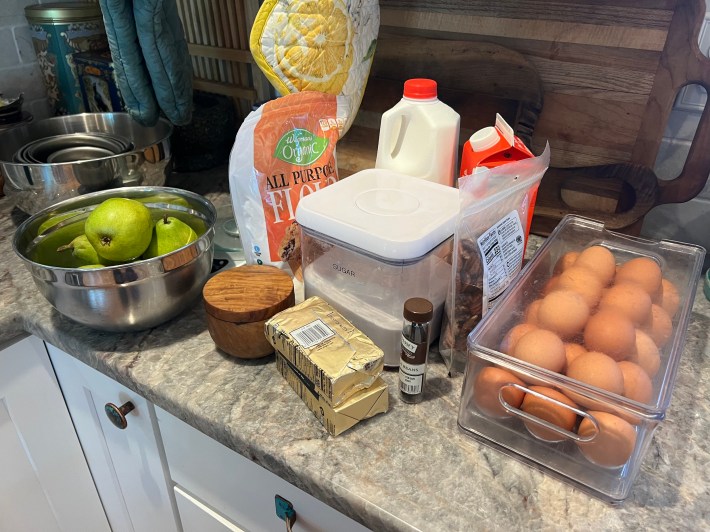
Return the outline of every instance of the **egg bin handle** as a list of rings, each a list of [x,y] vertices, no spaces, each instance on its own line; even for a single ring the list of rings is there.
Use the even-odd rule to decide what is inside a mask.
[[[557,400],[523,386],[513,383],[503,384],[499,390],[499,400],[504,409],[514,416],[521,418],[543,427],[574,441],[585,443],[593,440],[599,432],[599,425],[596,419],[588,413],[576,408],[570,406]],[[531,415],[507,403],[503,396],[503,390],[508,387],[511,387],[532,395],[571,411],[587,419],[593,424],[595,431],[592,436],[583,437],[573,432],[568,431],[540,418]]]

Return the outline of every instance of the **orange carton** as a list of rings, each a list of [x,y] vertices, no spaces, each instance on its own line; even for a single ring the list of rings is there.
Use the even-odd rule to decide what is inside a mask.
[[[496,120],[495,127],[486,127],[474,133],[464,145],[461,159],[460,178],[473,174],[479,168],[492,168],[516,161],[534,157],[532,153],[519,138],[515,136],[512,127],[504,120],[500,114],[496,114]],[[539,184],[530,192],[527,226],[525,241],[526,246],[532,220],[538,188]]]
[[[511,162],[533,157],[533,155],[521,140],[515,136],[513,130],[507,123],[500,114],[496,114],[496,120],[495,127],[486,127],[474,133],[464,145],[462,155],[460,171],[460,176],[470,175],[479,167],[493,168]]]

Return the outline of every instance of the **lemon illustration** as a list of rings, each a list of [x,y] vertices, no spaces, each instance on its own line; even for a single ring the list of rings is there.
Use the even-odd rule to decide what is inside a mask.
[[[271,8],[260,32],[252,33],[252,54],[258,55],[275,70],[278,83],[274,85],[281,93],[309,90],[338,94],[347,80],[353,60],[353,27],[343,0],[307,0],[288,4],[281,2],[269,2]],[[273,84],[274,78],[269,77]]]
[[[375,0],[265,0],[257,13],[250,35],[250,49],[256,63],[271,83],[282,95],[305,91],[318,91],[343,97],[345,109],[345,124],[341,136],[347,131],[358,110],[365,88],[375,50],[379,28],[379,3]]]

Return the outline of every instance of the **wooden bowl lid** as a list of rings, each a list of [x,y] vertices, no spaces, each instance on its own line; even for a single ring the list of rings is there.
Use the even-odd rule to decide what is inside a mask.
[[[293,282],[289,274],[273,266],[259,265],[247,265],[234,268],[217,274],[206,283],[203,289],[203,296],[205,307],[208,313],[221,320],[238,323],[245,323],[265,320],[279,312],[294,305],[295,299]]]

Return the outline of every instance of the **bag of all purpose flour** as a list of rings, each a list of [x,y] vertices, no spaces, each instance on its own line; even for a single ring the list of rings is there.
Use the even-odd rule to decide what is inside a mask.
[[[318,92],[298,92],[267,102],[248,115],[239,130],[230,156],[229,179],[231,197],[244,248],[247,263],[273,265],[283,269],[290,269],[291,273],[300,279],[301,248],[300,243],[300,229],[295,220],[297,206],[301,198],[338,180],[335,147],[345,124],[349,111],[342,97]]]

